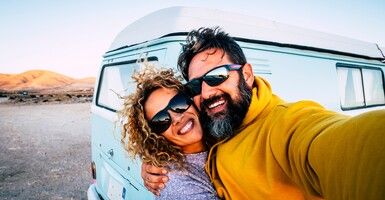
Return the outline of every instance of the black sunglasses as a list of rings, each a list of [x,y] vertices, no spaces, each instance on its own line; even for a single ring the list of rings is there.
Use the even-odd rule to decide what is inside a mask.
[[[170,110],[177,113],[182,113],[186,111],[192,104],[193,102],[191,98],[185,94],[181,92],[180,92],[174,96],[169,102],[167,106],[156,114],[149,122],[148,120],[149,128],[150,126],[152,132],[159,134],[163,133],[164,132],[170,127],[172,120],[168,110]]]
[[[224,65],[218,66],[212,69],[206,73],[202,76],[191,80],[185,84],[186,89],[190,96],[194,97],[195,96],[201,93],[202,85],[203,81],[210,86],[217,86],[224,82],[224,81],[228,79],[229,75],[229,71],[238,70],[240,70],[243,66],[244,65],[234,64],[226,64]]]

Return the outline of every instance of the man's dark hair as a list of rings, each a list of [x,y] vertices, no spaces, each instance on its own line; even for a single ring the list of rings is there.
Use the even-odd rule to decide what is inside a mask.
[[[227,34],[218,27],[212,28],[206,28],[202,27],[197,30],[194,30],[189,33],[186,39],[186,44],[182,44],[182,52],[178,59],[178,67],[182,74],[184,78],[189,81],[188,72],[189,65],[193,57],[197,54],[208,49],[215,48],[223,50],[224,52],[223,57],[226,53],[228,55],[231,62],[242,65],[246,64],[246,59],[244,54],[240,46],[236,43],[234,39]]]

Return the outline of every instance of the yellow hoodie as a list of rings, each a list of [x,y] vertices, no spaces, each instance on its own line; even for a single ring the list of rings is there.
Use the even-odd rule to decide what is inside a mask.
[[[214,146],[210,152],[206,169],[220,197],[227,199],[281,199],[285,200],[294,199],[319,199],[323,198],[332,200],[345,199],[385,199],[385,110],[369,112],[355,117],[345,116],[325,109],[317,103],[309,101],[304,101],[293,103],[286,103],[272,93],[269,83],[260,78],[256,78],[251,104],[241,126],[236,132],[235,136]]]

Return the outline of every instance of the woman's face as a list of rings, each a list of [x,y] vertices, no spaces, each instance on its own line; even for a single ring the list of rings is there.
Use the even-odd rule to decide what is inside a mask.
[[[199,120],[198,113],[194,106],[190,106],[186,111],[182,113],[178,113],[171,110],[167,110],[171,117],[171,124],[167,130],[161,134],[168,140],[177,145],[181,147],[184,153],[195,153],[200,152],[204,150],[204,146],[202,140],[203,132]],[[157,113],[164,109],[168,105],[170,100],[177,94],[176,90],[165,88],[159,88],[151,93],[148,98],[144,105],[145,116],[147,120],[151,120]]]

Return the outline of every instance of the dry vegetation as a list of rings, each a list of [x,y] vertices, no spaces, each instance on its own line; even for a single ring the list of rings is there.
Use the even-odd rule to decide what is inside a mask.
[[[15,103],[22,104],[31,104],[54,103],[82,103],[91,102],[93,94],[93,89],[88,89],[90,90],[76,91],[56,92],[52,92],[46,93],[48,92],[24,91],[19,91],[10,93],[6,92],[0,93],[0,96],[6,97],[9,99],[3,103],[17,104]]]

